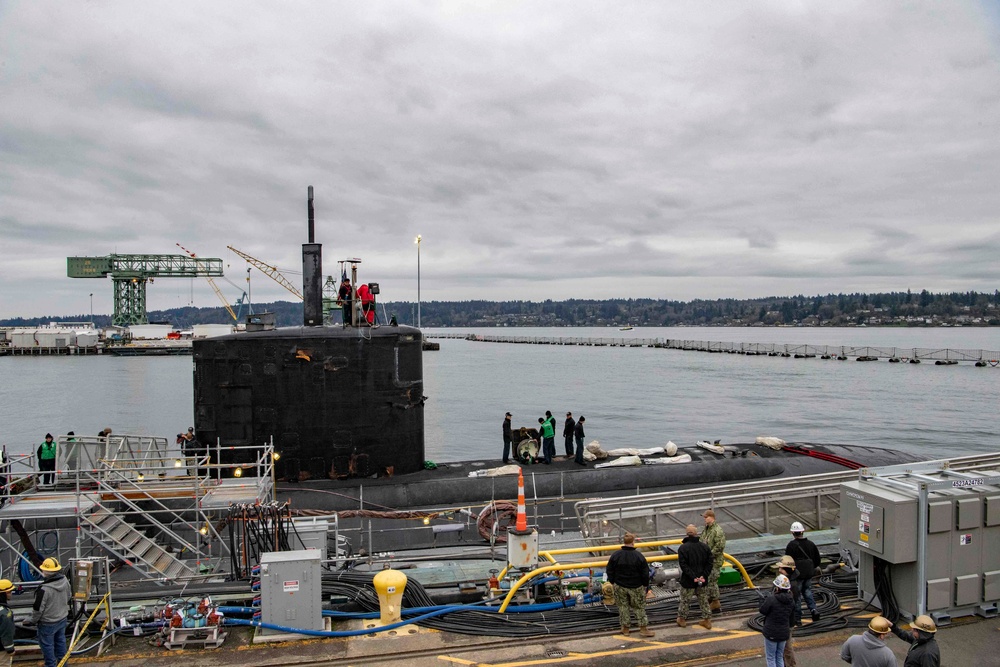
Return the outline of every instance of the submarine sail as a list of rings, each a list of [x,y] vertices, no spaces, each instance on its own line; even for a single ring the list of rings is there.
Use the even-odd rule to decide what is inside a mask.
[[[313,197],[309,186],[309,239],[303,247],[303,326],[275,328],[259,315],[252,316],[246,332],[194,341],[194,409],[197,438],[213,450],[219,443],[221,463],[250,463],[236,459],[239,454],[225,450],[230,446],[262,445],[273,439],[279,457],[275,465],[277,477],[290,481],[400,474],[422,470],[424,461],[424,424],[421,332],[415,327],[388,325],[358,325],[323,324],[321,245],[314,242]]]

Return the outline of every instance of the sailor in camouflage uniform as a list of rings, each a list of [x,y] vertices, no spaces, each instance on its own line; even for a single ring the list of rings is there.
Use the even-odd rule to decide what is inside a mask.
[[[615,603],[618,607],[622,633],[629,636],[631,619],[630,615],[633,610],[640,629],[639,634],[643,637],[653,637],[655,633],[648,629],[648,619],[645,607],[645,598],[649,585],[649,570],[647,562],[643,554],[634,547],[635,535],[629,532],[624,535],[623,546],[610,557],[606,567],[607,579],[613,586]]]
[[[705,523],[705,528],[701,536],[702,541],[710,548],[713,558],[712,570],[708,580],[707,591],[712,613],[716,614],[721,613],[720,594],[718,583],[720,572],[724,562],[723,556],[726,544],[726,538],[723,530],[720,525],[716,523],[714,510],[709,509],[704,512],[703,516]]]

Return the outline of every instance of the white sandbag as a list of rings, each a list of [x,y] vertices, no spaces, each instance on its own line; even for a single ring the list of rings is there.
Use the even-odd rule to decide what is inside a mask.
[[[672,457],[676,455],[678,450],[678,446],[672,441],[668,441],[668,442],[665,446],[665,452],[667,456]]]
[[[520,470],[520,466],[515,464],[506,465],[487,469],[482,469],[471,471],[468,475],[468,477],[494,477],[510,475],[517,475]]]
[[[695,444],[699,447],[715,454],[721,455],[725,455],[725,448],[719,445],[715,445],[707,442],[708,441],[699,441]]]
[[[593,440],[585,446],[585,452],[590,452],[594,455],[596,459],[604,459],[608,458],[607,452],[601,448],[599,441]]]
[[[652,448],[643,449],[633,448],[619,448],[608,451],[608,456],[650,456],[659,455],[664,453],[664,447],[654,447]]]
[[[756,437],[756,444],[764,446],[777,451],[782,449],[786,445],[786,441],[777,437],[761,436]]]
[[[592,462],[597,460],[597,456],[589,450],[584,449],[583,454],[583,458],[585,462]]]
[[[690,463],[692,460],[691,454],[684,453],[683,454],[671,457],[646,458],[641,460],[644,465],[654,465],[677,464]]]
[[[642,465],[642,459],[638,456],[625,456],[615,460],[595,465],[594,468],[620,467],[637,466]]]

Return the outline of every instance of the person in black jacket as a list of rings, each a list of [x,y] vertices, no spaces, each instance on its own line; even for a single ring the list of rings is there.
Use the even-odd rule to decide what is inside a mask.
[[[702,620],[698,624],[707,629],[711,629],[711,611],[708,596],[707,584],[713,565],[713,556],[709,547],[700,541],[697,528],[693,525],[687,525],[686,536],[678,550],[678,561],[681,572],[680,581],[682,588],[678,609],[677,624],[681,627],[686,627],[686,620],[689,610],[691,597],[697,595]]]
[[[764,615],[764,623],[763,632],[765,648],[765,656],[767,667],[784,667],[783,655],[785,646],[790,637],[790,632],[793,601],[790,591],[791,583],[785,575],[780,574],[773,580],[774,589],[771,595],[764,598],[761,602],[759,608],[760,613]]]
[[[502,426],[503,432],[503,441],[504,445],[503,450],[503,463],[508,465],[512,439],[512,433],[511,422],[512,416],[510,412],[506,412]]]
[[[575,462],[580,465],[586,465],[584,458],[584,440],[585,436],[584,429],[585,417],[581,415],[575,426],[574,432],[575,442]]]
[[[935,638],[936,626],[933,620],[928,615],[919,615],[910,623],[911,630],[908,634],[895,624],[891,628],[892,633],[900,639],[909,643],[910,647],[904,660],[903,667],[940,667],[940,650]]]
[[[607,580],[613,585],[615,603],[618,607],[622,633],[628,636],[633,609],[640,628],[640,637],[653,637],[654,633],[648,630],[648,622],[645,606],[645,597],[649,584],[649,569],[645,556],[634,547],[635,535],[627,532],[623,539],[623,546],[611,556],[606,567]]]
[[[821,559],[818,549],[814,543],[804,536],[804,526],[799,522],[794,522],[790,528],[793,538],[786,546],[785,554],[791,556],[795,561],[800,600],[797,613],[801,614],[801,601],[804,600],[811,612],[813,621],[819,621],[820,617],[811,588],[811,580],[816,569],[820,567]]]
[[[792,604],[792,612],[789,621],[791,626],[794,627],[801,624],[801,612],[798,594],[797,575],[795,568],[795,560],[790,556],[786,555],[781,557],[778,563],[778,574],[783,575],[789,580],[791,586]],[[794,653],[792,633],[790,632],[788,640],[786,641],[783,653],[783,658],[785,667],[796,667],[797,661]]]
[[[567,412],[563,430],[564,444],[567,459],[568,458],[574,456],[574,441],[575,423],[571,412]]]

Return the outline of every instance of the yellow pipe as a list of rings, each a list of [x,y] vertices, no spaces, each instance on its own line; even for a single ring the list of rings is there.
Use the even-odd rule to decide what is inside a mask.
[[[554,564],[558,562],[552,555],[560,555],[620,550],[621,545],[606,545],[590,547],[583,547],[547,550],[539,552],[539,556],[546,558],[550,562]],[[670,545],[678,545],[682,543],[682,539],[671,539],[658,541],[638,543],[634,545],[636,549],[640,550]],[[498,574],[498,579],[503,579],[508,571],[509,565]]]
[[[521,586],[540,574],[551,572],[566,570],[586,569],[607,566],[608,559],[596,561],[567,563],[543,566],[525,574],[513,585],[499,608],[498,613],[505,612],[514,596]],[[732,563],[741,574],[748,588],[752,589],[756,588],[742,564],[734,557],[728,554],[723,554],[725,561]],[[648,557],[646,562],[664,562],[677,560],[677,554],[668,554]]]

